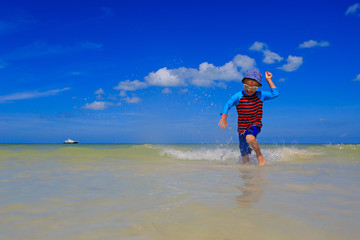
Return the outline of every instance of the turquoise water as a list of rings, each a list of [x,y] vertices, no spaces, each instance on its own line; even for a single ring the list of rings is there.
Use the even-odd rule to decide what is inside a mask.
[[[0,145],[0,239],[207,239],[357,239],[360,233],[360,145],[262,145],[262,151],[268,163],[266,167],[258,167],[254,155],[249,165],[239,164],[239,151],[236,145],[118,145],[96,144],[60,145]]]

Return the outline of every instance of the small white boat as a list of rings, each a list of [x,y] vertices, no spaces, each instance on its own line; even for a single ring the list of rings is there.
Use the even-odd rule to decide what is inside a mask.
[[[64,144],[77,144],[78,142],[79,141],[75,141],[71,139],[66,139],[68,140],[64,141]]]

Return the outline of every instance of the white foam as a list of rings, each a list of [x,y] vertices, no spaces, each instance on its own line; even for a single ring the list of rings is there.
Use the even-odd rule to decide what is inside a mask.
[[[238,148],[232,148],[225,146],[219,146],[217,147],[204,147],[197,149],[185,150],[181,150],[170,147],[163,148],[160,154],[163,156],[169,156],[177,159],[186,160],[200,160],[219,161],[223,161],[232,160],[236,162],[240,160],[241,162],[240,152]],[[285,162],[308,159],[319,154],[312,152],[305,149],[301,149],[294,147],[275,147],[273,148],[268,148],[262,149],[262,153],[269,164],[274,163],[281,162]],[[256,164],[257,162],[256,156],[254,152],[250,156],[250,162]]]
[[[311,158],[320,154],[316,153],[315,153],[305,149],[301,149],[294,147],[278,147],[276,148],[270,149],[266,149],[262,150],[262,153],[269,163],[280,162],[287,162],[299,160],[303,160]]]
[[[161,151],[161,155],[167,155],[174,158],[184,160],[200,160],[221,161],[238,159],[239,154],[239,150],[222,147],[217,147],[215,148],[204,148],[189,150],[180,150],[172,148],[165,148]]]

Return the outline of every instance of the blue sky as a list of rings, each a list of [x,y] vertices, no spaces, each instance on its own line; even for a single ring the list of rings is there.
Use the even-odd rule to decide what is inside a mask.
[[[2,1],[0,11],[0,143],[60,143],[69,137],[82,143],[237,143],[236,112],[233,108],[229,116],[229,127],[225,130],[218,129],[219,113],[228,98],[242,89],[241,79],[244,72],[251,67],[274,73],[273,80],[280,92],[280,97],[264,103],[263,127],[259,139],[259,143],[360,143],[360,137],[360,46],[360,1],[255,1],[141,1]],[[263,90],[270,90],[263,76]]]

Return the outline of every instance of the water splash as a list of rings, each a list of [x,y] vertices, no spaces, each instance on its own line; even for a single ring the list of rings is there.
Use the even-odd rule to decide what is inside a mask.
[[[207,148],[194,149],[188,150],[180,150],[178,149],[165,147],[160,153],[162,156],[166,155],[177,159],[186,160],[202,160],[219,161],[223,161],[237,159],[240,152],[236,149],[227,148],[223,147]]]
[[[185,160],[199,160],[218,161],[222,162],[227,161],[232,161],[235,163],[241,162],[241,158],[239,149],[237,147],[221,146],[206,147],[191,149],[183,150],[185,149],[178,149],[170,147],[164,147],[160,152],[160,156],[168,156],[176,159]],[[319,153],[314,152],[304,149],[293,147],[278,147],[274,148],[266,148],[261,150],[268,163],[269,164],[302,160],[309,159],[319,155]],[[255,153],[250,154],[250,163],[257,164],[257,161]]]

